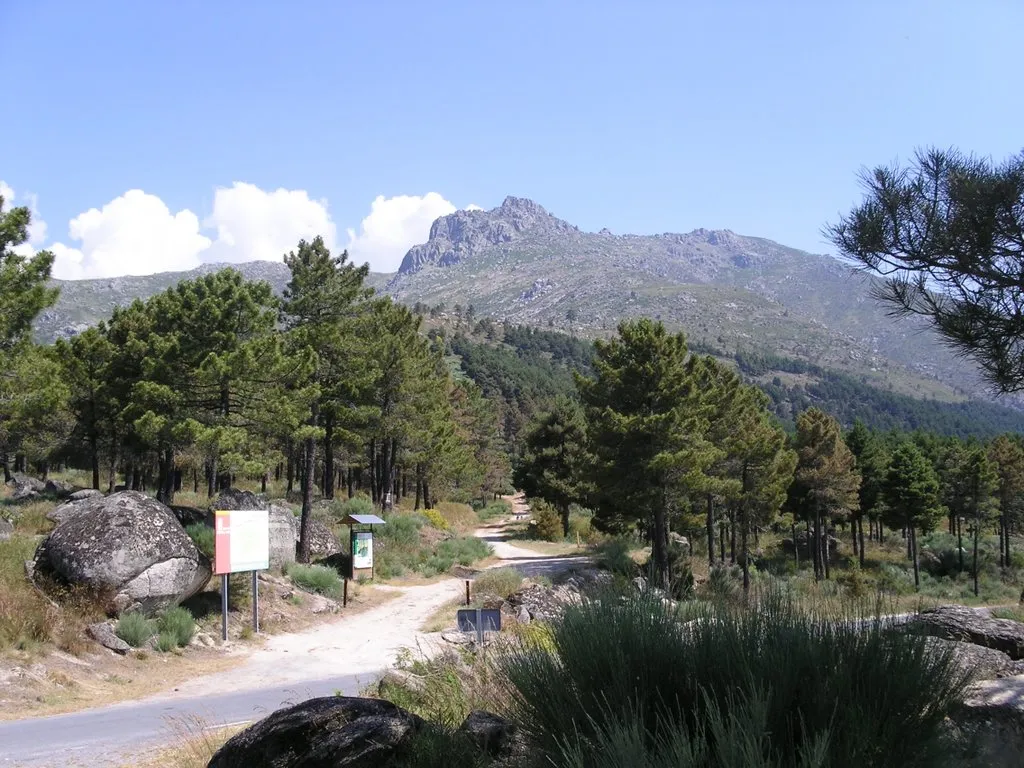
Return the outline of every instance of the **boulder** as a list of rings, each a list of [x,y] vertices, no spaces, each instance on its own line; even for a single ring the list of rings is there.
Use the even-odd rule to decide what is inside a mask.
[[[932,636],[926,638],[928,648],[941,652],[949,651],[962,668],[973,670],[980,681],[1024,674],[1024,662],[1012,660],[1007,654],[1001,651],[966,642],[950,640]]]
[[[987,609],[950,605],[924,611],[908,621],[906,626],[909,630],[936,637],[970,643],[1003,652],[1015,661],[1024,659],[1024,624],[1013,620],[993,618]]]
[[[0,542],[10,539],[13,533],[14,529],[13,523],[0,517]]]
[[[289,507],[272,504],[270,508],[269,520],[270,536],[270,568],[283,568],[296,561],[296,548],[299,532],[299,522]]]
[[[131,650],[131,646],[116,635],[114,627],[109,622],[100,622],[87,627],[86,631],[87,635],[102,646],[121,655],[125,655]]]
[[[16,473],[11,476],[11,479],[7,481],[7,485],[12,487],[16,491],[21,488],[33,491],[38,495],[46,491],[46,483],[34,477],[20,473]]]
[[[102,502],[104,496],[100,496],[77,500],[70,500],[52,510],[46,515],[47,519],[57,525],[61,524],[84,511],[93,508],[98,502]]]
[[[213,528],[214,522],[212,511],[199,509],[194,507],[178,505],[171,505],[170,509],[183,527],[195,524],[203,524]]]
[[[328,525],[319,519],[311,517],[308,522],[308,529],[311,559],[325,559],[342,552],[342,548],[338,539]]]
[[[101,491],[94,489],[81,489],[70,494],[69,499],[71,501],[80,501],[95,497],[99,497],[103,495]]]
[[[211,510],[251,510],[267,508],[267,501],[251,492],[235,488],[230,488],[222,491],[216,500],[211,505]]]
[[[114,593],[113,605],[117,611],[140,610],[149,613],[174,605],[200,591],[212,575],[210,563],[199,552],[169,508],[141,493],[127,491],[78,503],[89,507],[76,513],[61,524],[41,543],[36,555],[37,566],[73,584],[86,584],[98,590],[108,590]]]
[[[60,498],[66,498],[71,496],[77,488],[71,484],[64,481],[56,480],[46,480],[43,492],[48,495]]]
[[[950,716],[951,726],[962,743],[966,743],[966,754],[959,755],[955,765],[970,768],[1019,768],[1024,750],[1024,677],[1017,676],[981,682],[970,689],[962,706]]]
[[[207,768],[376,768],[386,766],[405,740],[419,732],[425,725],[423,720],[389,702],[375,699],[336,696],[311,699],[297,705],[279,710],[231,738],[214,754]]]
[[[470,713],[457,731],[465,734],[479,749],[495,757],[509,754],[512,750],[517,730],[515,725],[492,713],[481,710],[475,710]]]

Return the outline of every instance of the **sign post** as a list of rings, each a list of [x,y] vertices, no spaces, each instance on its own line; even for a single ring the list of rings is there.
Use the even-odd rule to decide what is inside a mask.
[[[222,608],[222,640],[228,641],[228,610],[229,574],[252,571],[253,630],[259,632],[258,605],[258,571],[269,569],[269,510],[219,510],[214,513],[215,519],[215,544],[214,573],[221,576]]]
[[[340,521],[342,525],[348,525],[350,529],[350,555],[348,571],[345,577],[343,605],[347,604],[347,590],[348,580],[357,577],[359,571],[365,572],[369,570],[369,577],[373,579],[373,539],[372,526],[384,524],[386,521],[375,515],[350,515]],[[370,526],[370,530],[356,530],[356,526]]]

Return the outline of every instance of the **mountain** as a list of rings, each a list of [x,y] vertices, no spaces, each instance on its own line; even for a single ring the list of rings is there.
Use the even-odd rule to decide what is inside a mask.
[[[475,315],[591,336],[610,335],[622,318],[649,315],[685,332],[695,347],[719,350],[729,356],[765,355],[806,362],[816,369],[839,372],[869,386],[922,399],[956,403],[971,398],[991,399],[971,364],[954,356],[921,322],[892,319],[870,296],[871,280],[830,256],[806,253],[762,238],[743,236],[727,230],[695,230],[686,234],[616,235],[607,230],[585,232],[525,198],[510,197],[494,210],[457,211],[434,221],[427,242],[409,249],[396,275],[372,274],[369,283],[407,304],[435,307],[440,315],[472,305]],[[114,307],[155,294],[178,282],[225,266],[209,264],[191,272],[56,283],[61,289],[60,301],[37,322],[37,337],[44,341],[74,333],[110,315]],[[250,278],[267,280],[280,292],[288,280],[288,271],[282,263],[255,262],[233,266]],[[787,386],[801,384],[804,374],[771,365],[763,374],[769,382],[778,377]]]
[[[727,230],[699,229],[685,234],[615,235],[607,230],[588,233],[558,218],[531,200],[509,196],[500,207],[487,211],[459,211],[436,220],[426,243],[411,248],[386,290],[405,303],[473,305],[475,313],[540,326],[554,326],[585,334],[609,334],[622,318],[649,314],[685,331],[695,341],[726,350],[763,350],[853,374],[871,383],[915,396],[954,400],[988,394],[971,364],[953,355],[920,321],[891,319],[870,295],[872,279],[829,256],[812,254],[757,237],[742,236]]]
[[[115,307],[127,305],[137,298],[144,299],[161,292],[184,280],[192,279],[229,266],[238,270],[249,280],[263,280],[269,282],[278,294],[283,291],[290,277],[289,269],[281,262],[258,261],[242,264],[207,264],[191,271],[162,273],[143,276],[126,276],[111,278],[70,281],[53,280],[53,284],[61,289],[57,304],[42,313],[36,321],[35,332],[37,340],[51,342],[59,337],[69,337],[100,321],[110,317]],[[381,290],[391,276],[371,272],[369,284]]]

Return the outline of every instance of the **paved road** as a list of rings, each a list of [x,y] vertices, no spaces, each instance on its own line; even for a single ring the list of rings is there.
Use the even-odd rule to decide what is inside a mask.
[[[357,675],[348,675],[285,687],[239,691],[201,699],[189,698],[178,700],[167,698],[125,703],[71,714],[0,723],[0,766],[43,768],[121,766],[129,764],[133,756],[138,755],[139,745],[173,741],[175,721],[183,723],[197,716],[211,728],[257,720],[283,706],[313,697],[333,695],[338,691],[352,696],[379,675],[379,671]]]

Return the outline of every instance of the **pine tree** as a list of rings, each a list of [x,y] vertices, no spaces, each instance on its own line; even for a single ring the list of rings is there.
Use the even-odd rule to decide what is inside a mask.
[[[858,508],[860,481],[854,456],[842,439],[840,426],[835,419],[816,408],[810,408],[797,418],[795,446],[798,456],[794,492],[798,503],[802,504],[813,523],[812,552],[816,578],[830,578],[830,549],[828,545],[828,528],[831,521],[848,516],[851,511]]]
[[[859,554],[861,568],[865,567],[864,517],[879,522],[883,503],[883,489],[888,467],[888,456],[882,441],[876,433],[867,429],[863,422],[857,420],[845,440],[855,458],[857,471],[861,479],[858,495],[858,505],[852,527],[853,540],[855,554]]]
[[[0,195],[0,362],[18,346],[28,342],[33,322],[39,313],[56,302],[59,290],[48,285],[54,257],[52,253],[43,250],[28,258],[15,250],[27,241],[31,215],[28,207],[6,208],[6,202]]]
[[[666,591],[671,582],[668,552],[669,521],[673,513],[689,507],[690,497],[704,489],[705,473],[714,456],[706,441],[707,413],[700,401],[695,379],[688,370],[686,341],[682,334],[669,335],[662,324],[646,319],[621,322],[616,339],[596,342],[595,379],[577,377],[577,384],[586,410],[590,444],[594,454],[595,524],[607,529],[622,529],[635,522],[646,521],[652,542],[652,561],[655,581]]]
[[[527,432],[524,443],[525,449],[517,464],[513,478],[516,487],[530,497],[540,498],[552,505],[560,513],[564,537],[569,534],[569,511],[571,503],[582,503],[586,496],[585,474],[590,461],[586,445],[586,424],[579,405],[563,396],[556,401],[551,411],[543,414]]]
[[[109,395],[108,376],[108,367],[113,356],[113,349],[103,327],[99,326],[87,329],[70,340],[59,339],[55,345],[57,359],[61,361],[63,378],[70,389],[70,406],[76,421],[75,434],[85,442],[88,451],[94,489],[100,490],[101,441],[109,434],[116,406]]]
[[[1000,435],[991,442],[989,448],[989,457],[998,475],[997,497],[999,502],[1000,567],[1009,567],[1011,563],[1010,534],[1019,524],[1024,513],[1024,449],[1018,436]]]
[[[913,564],[915,587],[920,586],[917,531],[931,531],[941,519],[943,512],[939,497],[940,487],[933,465],[912,441],[904,441],[893,453],[884,488],[884,495],[887,507],[885,520],[891,527],[906,529],[909,549]]]

